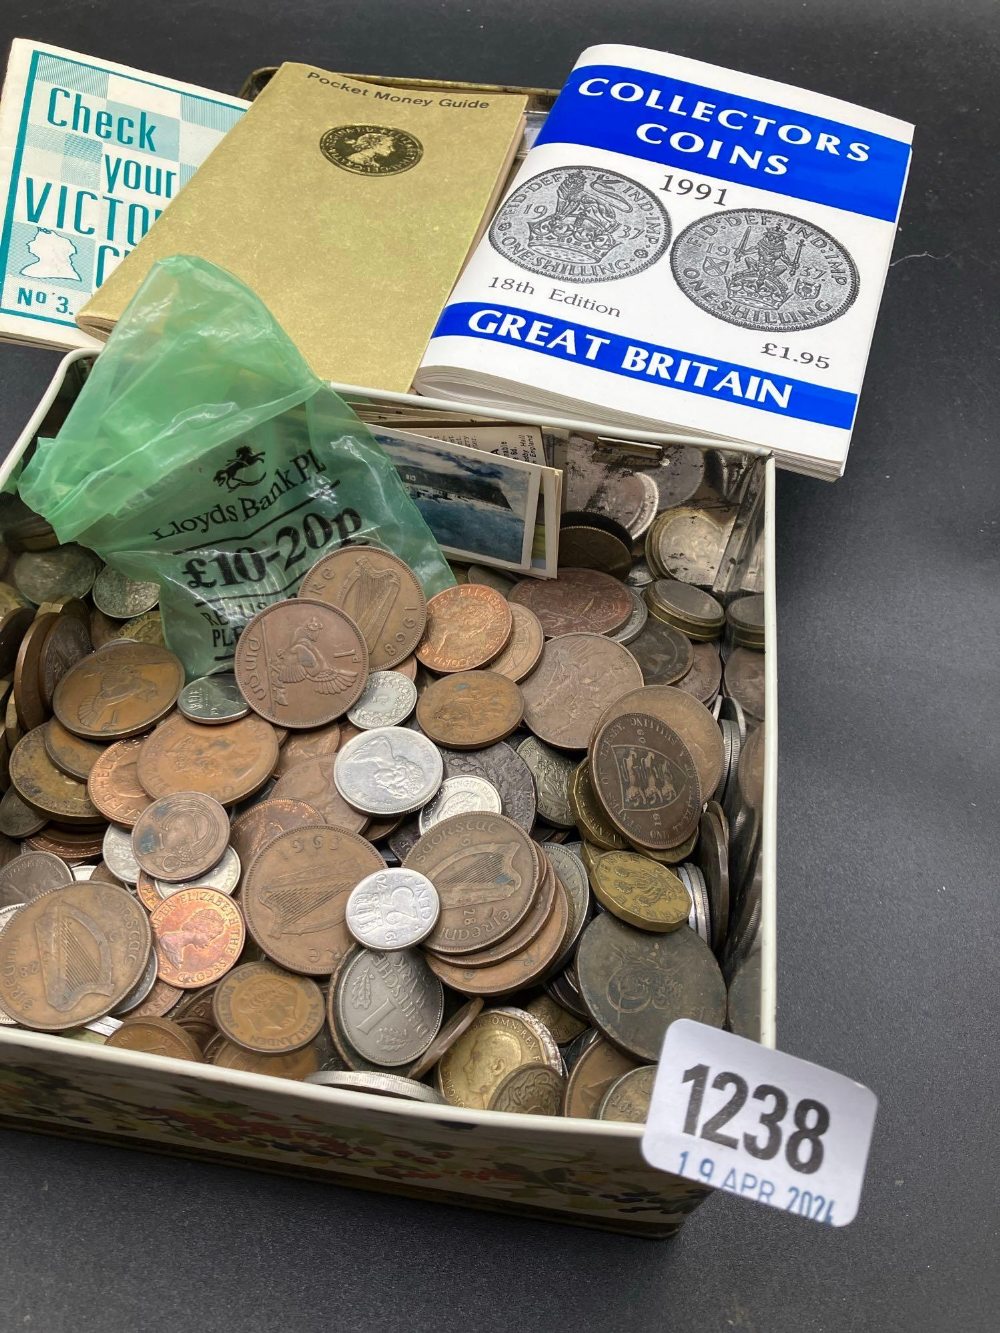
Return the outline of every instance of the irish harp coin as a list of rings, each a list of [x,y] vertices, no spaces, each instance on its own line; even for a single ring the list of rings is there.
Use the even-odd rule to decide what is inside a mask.
[[[460,584],[434,595],[427,604],[427,623],[423,637],[414,650],[418,661],[431,670],[440,674],[471,670],[486,665],[504,649],[512,636],[513,620],[511,608],[504,596],[492,588],[479,584]]]
[[[360,696],[367,680],[369,661],[367,647],[358,627],[341,609],[302,596],[270,605],[249,620],[237,643],[233,668],[241,691],[253,710],[274,724],[294,729],[322,726],[342,716]]]
[[[589,745],[600,716],[616,698],[642,685],[642,673],[629,650],[599,634],[568,633],[547,641],[538,667],[521,686],[525,709],[525,723],[540,740],[561,749],[584,749]]]
[[[364,636],[373,672],[396,666],[414,650],[423,633],[427,615],[425,598],[419,581],[411,569],[396,556],[379,548],[350,546],[330,553],[322,557],[304,577],[299,590],[299,597],[318,600],[343,609]]]

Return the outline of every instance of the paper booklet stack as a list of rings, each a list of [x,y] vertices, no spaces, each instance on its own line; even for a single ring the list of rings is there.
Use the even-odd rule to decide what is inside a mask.
[[[680,441],[752,444],[772,450],[782,466],[832,479],[843,472],[909,165],[912,125],[838,100],[676,56],[625,46],[603,45],[584,51],[446,305],[415,379],[418,392],[506,409],[533,409],[621,428],[665,431]]]

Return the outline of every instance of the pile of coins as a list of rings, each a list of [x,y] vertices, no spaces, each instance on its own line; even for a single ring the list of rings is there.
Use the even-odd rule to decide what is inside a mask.
[[[664,1032],[677,1017],[753,1031],[753,987],[735,985],[758,937],[763,786],[763,598],[754,592],[722,603],[711,593],[729,533],[714,502],[657,505],[658,485],[644,478],[634,514],[618,514],[607,493],[573,521],[567,549],[578,562],[547,582],[454,565],[457,583],[426,601],[416,575],[389,550],[352,544],[320,558],[291,598],[265,607],[241,630],[231,671],[190,681],[162,637],[155,585],[132,583],[79,546],[61,546],[33,515],[5,535],[17,554],[0,589],[0,660],[5,718],[0,760],[0,1022],[137,1051],[393,1097],[486,1110],[644,1121]]]

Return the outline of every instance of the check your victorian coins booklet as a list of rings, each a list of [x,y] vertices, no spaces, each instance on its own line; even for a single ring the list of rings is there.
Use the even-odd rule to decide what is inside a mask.
[[[912,125],[838,100],[688,59],[633,47],[602,44],[583,53],[442,313],[416,379],[419,391],[510,408],[536,407],[633,428],[674,429],[682,436],[767,446],[789,468],[835,478],[844,468],[909,165]]]

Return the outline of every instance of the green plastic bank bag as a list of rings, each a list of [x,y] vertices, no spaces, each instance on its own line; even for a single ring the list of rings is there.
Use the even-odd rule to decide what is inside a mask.
[[[434,538],[386,456],[350,408],[313,372],[259,299],[231,274],[199,258],[176,256],[156,263],[119,322],[56,438],[42,441],[20,477],[19,491],[25,502],[49,521],[62,543],[76,541],[96,551],[113,568],[134,579],[159,582],[165,638],[192,676],[220,669],[231,660],[238,634],[251,616],[270,603],[295,594],[302,577],[320,556],[349,543],[379,544],[399,555],[417,574],[428,596],[455,582]]]

